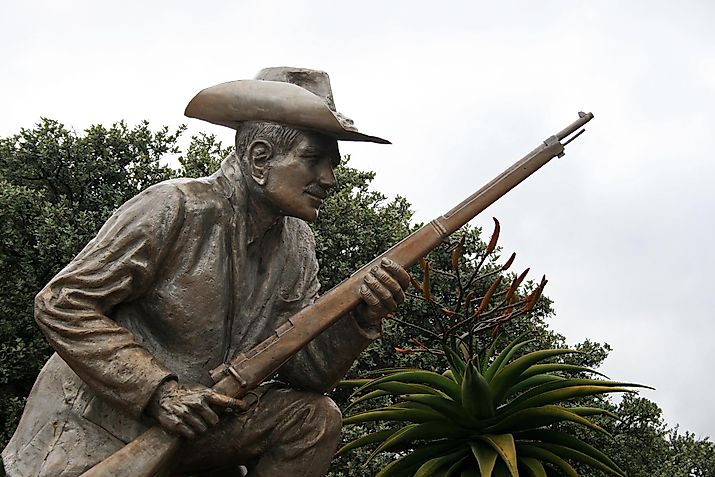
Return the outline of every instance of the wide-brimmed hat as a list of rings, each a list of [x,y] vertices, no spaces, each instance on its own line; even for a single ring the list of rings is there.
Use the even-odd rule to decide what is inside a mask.
[[[381,138],[360,133],[354,125],[353,121],[336,111],[328,74],[322,71],[308,69],[287,67],[274,67],[261,70],[254,80],[240,80],[223,83],[202,90],[188,104],[185,111],[186,116],[203,120],[216,124],[236,129],[245,121],[268,121],[320,132],[340,140],[372,142],[386,144],[391,142]]]

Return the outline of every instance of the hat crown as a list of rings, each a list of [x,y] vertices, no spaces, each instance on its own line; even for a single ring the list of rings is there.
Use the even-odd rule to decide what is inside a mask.
[[[303,68],[289,67],[269,67],[261,70],[256,76],[255,80],[273,81],[289,83],[299,86],[323,99],[332,111],[336,111],[330,81],[329,75],[323,71]]]

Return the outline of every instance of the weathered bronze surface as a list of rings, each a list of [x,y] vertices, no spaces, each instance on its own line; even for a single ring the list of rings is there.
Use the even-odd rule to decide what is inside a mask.
[[[42,372],[15,438],[2,455],[15,475],[150,476],[162,470],[199,473],[251,462],[250,475],[324,475],[339,435],[339,410],[321,393],[331,388],[367,344],[379,335],[379,320],[403,300],[408,278],[404,271],[444,239],[555,156],[563,156],[563,141],[592,118],[590,112],[550,138],[462,203],[402,241],[317,300],[318,282],[312,235],[303,220],[314,220],[326,191],[334,185],[333,166],[339,158],[336,139],[387,142],[379,138],[358,133],[351,122],[335,111],[326,74],[321,72],[281,68],[261,71],[262,81],[228,83],[202,91],[188,106],[186,114],[238,129],[237,148],[214,176],[197,181],[174,181],[153,187],[121,208],[83,252],[38,295],[38,322],[58,352]],[[241,131],[270,104],[270,121],[287,125],[267,128],[278,134],[272,141],[254,132],[243,138]],[[264,80],[293,81],[320,97],[325,108],[315,108],[291,85],[284,91],[291,102],[280,107],[276,83]],[[71,410],[63,388],[61,412],[42,403],[52,385],[59,389],[58,378],[70,381]],[[42,434],[45,416],[62,422],[60,437],[49,444],[33,437]],[[78,418],[90,421],[116,438],[114,442],[86,440],[101,434],[76,429]],[[234,407],[248,412],[218,418],[209,405]],[[71,455],[60,441],[67,428],[78,451]],[[277,371],[288,386],[260,384]],[[188,443],[177,437],[201,435]],[[39,450],[48,455],[39,463]],[[185,452],[176,454],[183,441]],[[216,384],[209,390],[210,376]]]
[[[231,83],[203,91],[190,104],[186,114],[218,123],[230,117],[240,121],[226,125],[237,128],[236,151],[224,160],[219,171],[207,178],[174,180],[155,185],[121,206],[89,244],[36,297],[36,320],[56,352],[43,368],[32,391],[18,429],[2,455],[8,476],[77,477],[149,429],[176,444],[183,435],[184,453],[157,455],[151,446],[139,448],[116,469],[91,471],[96,475],[154,475],[144,458],[157,460],[177,474],[217,472],[247,464],[251,475],[323,475],[338,443],[341,415],[335,404],[323,395],[342,377],[359,353],[380,334],[380,319],[402,302],[409,277],[396,262],[377,267],[353,292],[363,297],[362,304],[345,313],[333,326],[281,364],[276,381],[262,385],[243,401],[211,389],[211,371],[274,334],[294,314],[315,301],[319,290],[313,235],[305,221],[314,220],[329,189],[336,185],[333,170],[340,158],[337,140],[387,141],[359,133],[351,121],[335,111],[328,76],[324,72],[291,68],[263,69],[258,79]],[[247,412],[220,415],[221,406]]]

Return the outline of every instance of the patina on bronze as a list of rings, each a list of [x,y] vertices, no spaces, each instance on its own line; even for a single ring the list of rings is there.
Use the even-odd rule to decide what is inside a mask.
[[[151,187],[120,207],[83,251],[36,296],[36,320],[56,352],[44,366],[31,393],[17,431],[2,454],[9,477],[76,477],[123,447],[158,422],[169,433],[188,437],[182,454],[159,456],[175,474],[206,475],[235,470],[245,463],[253,476],[291,475],[323,476],[338,442],[341,422],[339,408],[323,394],[334,386],[365,347],[380,334],[380,318],[400,304],[410,277],[395,261],[377,266],[355,290],[364,301],[279,367],[276,380],[253,389],[251,396],[240,400],[213,390],[210,372],[237,353],[253,348],[317,298],[320,286],[312,232],[305,221],[314,220],[329,189],[335,186],[334,168],[340,158],[337,139],[385,143],[383,139],[359,133],[352,122],[335,111],[328,75],[323,72],[296,68],[268,68],[254,80],[228,83],[202,91],[190,104],[186,114],[216,122],[239,120],[226,125],[237,128],[236,149],[210,178],[171,180]],[[154,464],[143,466],[142,451],[138,450],[116,470],[94,471],[96,475],[145,475]],[[247,411],[218,417],[219,408],[225,406]]]
[[[564,146],[583,133],[582,127],[593,118],[593,114],[580,112],[579,119],[544,141],[520,160],[448,212],[424,226],[363,267],[312,304],[294,315],[265,340],[247,352],[238,354],[229,362],[212,371],[212,376],[216,383],[212,388],[223,394],[238,397],[244,396],[277,370],[288,359],[342,316],[358,305],[362,298],[355,290],[376,265],[396,262],[407,268],[414,264],[470,220],[552,159],[564,156]],[[162,469],[166,462],[179,448],[180,442],[177,437],[167,433],[159,427],[154,427],[107,460],[81,476],[96,477],[107,475],[126,477],[134,476],[149,477]]]

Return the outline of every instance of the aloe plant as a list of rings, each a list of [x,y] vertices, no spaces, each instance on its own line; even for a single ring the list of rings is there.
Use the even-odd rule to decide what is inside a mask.
[[[516,352],[531,341],[522,336],[512,342],[495,357],[486,352],[470,358],[452,350],[448,355],[449,369],[442,374],[420,369],[395,370],[377,378],[353,381],[360,387],[355,391],[351,406],[384,396],[395,398],[395,403],[348,416],[343,422],[347,425],[368,422],[391,423],[390,427],[359,438],[341,447],[340,454],[362,446],[375,445],[369,459],[384,451],[396,451],[403,455],[377,473],[378,477],[412,476],[423,477],[519,476],[580,475],[570,462],[578,462],[614,476],[625,476],[624,472],[607,455],[580,439],[562,430],[552,429],[553,424],[569,422],[609,435],[606,431],[588,418],[595,415],[615,415],[597,407],[566,406],[568,400],[607,393],[632,391],[638,384],[597,379],[566,377],[558,373],[596,372],[583,366],[545,362],[550,358],[577,352],[565,349],[537,350],[515,358]]]
[[[443,357],[446,370],[442,373],[416,368],[377,371],[375,378],[352,380],[343,384],[357,387],[346,410],[345,425],[380,423],[382,428],[347,443],[337,453],[343,454],[359,447],[373,446],[368,462],[380,453],[391,452],[397,457],[377,473],[377,477],[457,477],[524,476],[543,477],[553,475],[579,476],[575,466],[589,467],[613,476],[626,475],[610,457],[570,432],[568,425],[584,426],[594,432],[611,435],[590,418],[598,416],[618,417],[603,408],[578,406],[578,400],[615,392],[631,392],[642,385],[577,376],[600,373],[583,366],[554,361],[578,352],[570,349],[546,349],[524,352],[535,341],[522,334],[499,352],[495,350],[499,328],[514,317],[526,314],[532,309],[545,285],[545,279],[525,297],[516,291],[526,276],[524,272],[513,279],[511,285],[500,288],[503,278],[492,270],[480,275],[494,279],[481,298],[475,300],[468,287],[477,281],[485,255],[494,252],[500,226],[496,221],[495,232],[483,255],[472,258],[477,262],[466,281],[460,275],[459,267],[464,241],[460,241],[452,248],[451,263],[456,281],[457,302],[451,308],[437,303],[430,291],[430,262],[422,262],[423,281],[412,280],[424,300],[435,305],[444,319],[436,321],[441,333],[419,328],[440,344],[432,349],[417,340],[420,349],[397,349],[398,352],[426,351]],[[479,333],[493,330],[491,344],[478,351]],[[512,256],[498,272],[506,270],[513,260]],[[357,407],[369,409],[350,414]]]

